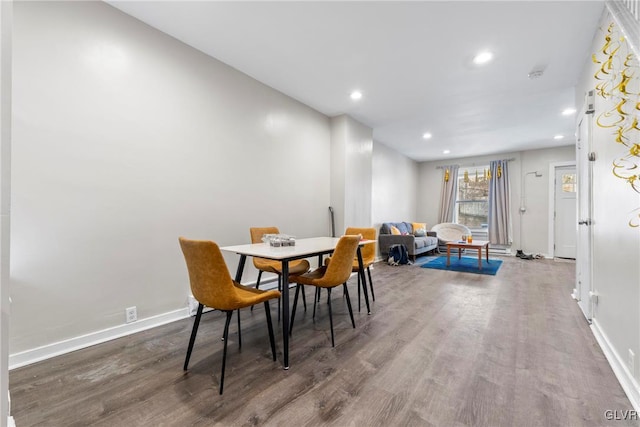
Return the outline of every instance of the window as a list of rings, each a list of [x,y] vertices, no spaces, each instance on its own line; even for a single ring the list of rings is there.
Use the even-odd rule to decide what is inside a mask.
[[[487,228],[488,220],[489,170],[488,166],[482,167],[460,168],[458,176],[458,188],[456,198],[456,222],[465,225],[471,229],[480,229]]]
[[[575,193],[576,191],[576,187],[577,183],[576,174],[563,174],[562,177],[562,191],[568,193]]]

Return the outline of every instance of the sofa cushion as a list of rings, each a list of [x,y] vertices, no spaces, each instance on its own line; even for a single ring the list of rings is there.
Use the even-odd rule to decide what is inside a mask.
[[[400,222],[394,224],[399,230],[401,234],[405,235],[412,234],[412,228],[410,223],[404,222]]]
[[[400,235],[402,234],[400,230],[396,226],[392,225],[391,224],[390,229],[391,233],[389,234],[396,235]]]
[[[435,237],[429,236],[425,236],[421,237],[415,237],[414,241],[415,243],[414,244],[416,249],[420,249],[426,247],[432,247],[437,245],[438,241],[439,240]]]

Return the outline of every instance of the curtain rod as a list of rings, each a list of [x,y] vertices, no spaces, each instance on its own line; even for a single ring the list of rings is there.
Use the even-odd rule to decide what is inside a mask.
[[[476,166],[476,164],[474,163],[470,165],[459,165],[460,168],[468,168]],[[516,160],[516,158],[511,158],[507,159],[504,159],[508,162],[510,162]],[[436,169],[443,169],[447,166],[436,166]]]

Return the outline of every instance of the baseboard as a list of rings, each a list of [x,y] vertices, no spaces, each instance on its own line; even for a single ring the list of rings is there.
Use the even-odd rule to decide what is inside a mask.
[[[9,355],[9,370],[14,369],[78,350],[125,336],[163,325],[171,322],[184,319],[194,315],[197,308],[197,302],[190,297],[189,306],[185,308],[139,320],[133,323],[120,325],[47,345]],[[262,289],[277,289],[277,277],[261,280]],[[255,280],[244,284],[250,286],[255,286]],[[212,310],[205,307],[205,311]]]
[[[609,341],[606,335],[599,326],[597,320],[593,319],[591,329],[598,343],[602,349],[614,373],[630,401],[635,411],[640,412],[640,386],[635,378],[631,374],[623,360]]]
[[[139,320],[135,322],[121,325],[54,343],[17,353],[9,355],[9,370],[17,368],[31,364],[57,356],[105,342],[128,335],[139,332],[189,317],[189,310],[186,306],[185,308]]]

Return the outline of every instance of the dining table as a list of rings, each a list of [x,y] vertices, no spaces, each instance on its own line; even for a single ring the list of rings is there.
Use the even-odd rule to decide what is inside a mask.
[[[299,259],[318,257],[318,266],[322,266],[322,259],[324,255],[333,253],[339,240],[339,237],[314,237],[308,238],[296,239],[293,246],[272,246],[268,243],[255,243],[221,247],[221,251],[232,252],[240,255],[235,278],[236,282],[241,283],[247,256],[258,257],[278,261],[282,263],[282,309],[283,365],[285,370],[289,369],[289,327],[289,262]],[[356,254],[360,268],[359,273],[368,314],[371,314],[361,252],[360,248],[366,244],[374,244],[375,240],[362,239],[359,243]]]

